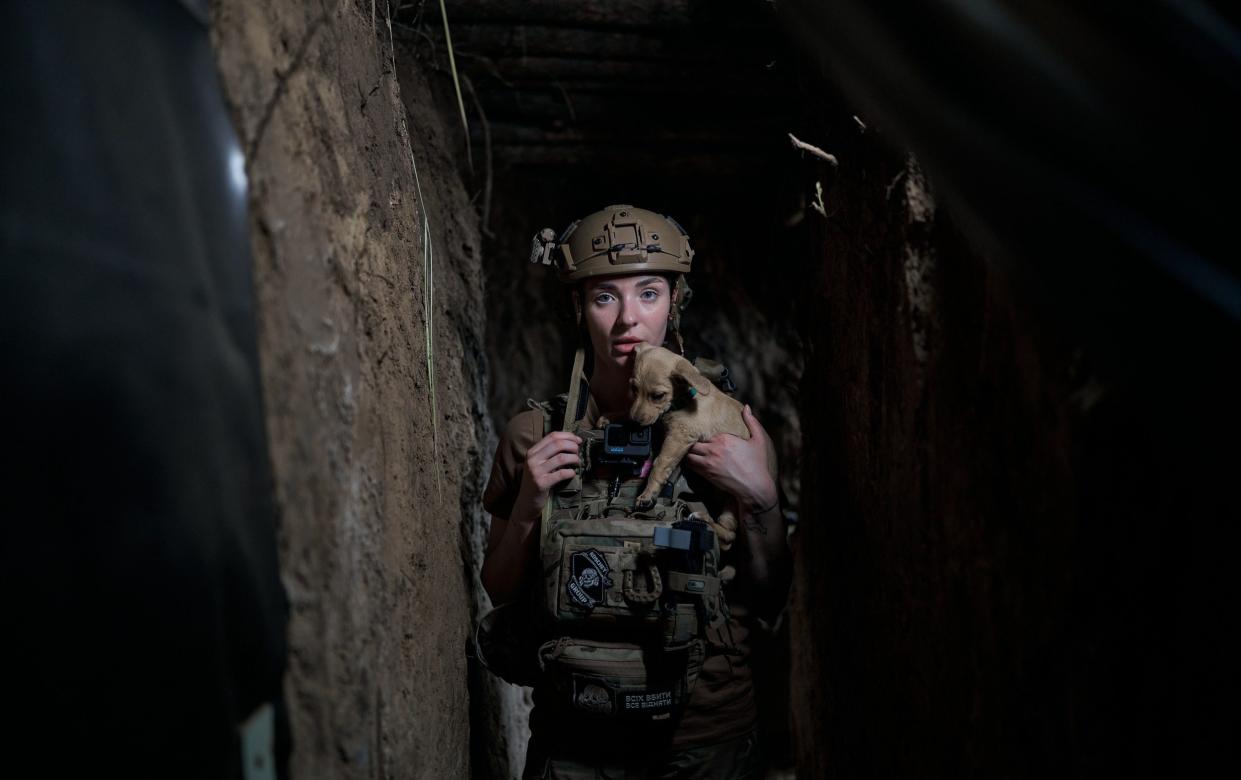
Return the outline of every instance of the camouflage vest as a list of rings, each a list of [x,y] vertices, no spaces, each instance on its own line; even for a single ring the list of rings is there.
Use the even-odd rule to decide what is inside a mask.
[[[645,478],[619,475],[596,463],[603,431],[580,426],[575,430],[585,442],[579,474],[553,491],[542,529],[540,552],[544,587],[542,607],[554,635],[538,649],[539,668],[567,704],[586,715],[657,720],[668,718],[686,702],[707,654],[706,627],[722,622],[727,616],[719,579],[720,553],[717,540],[704,518],[705,510],[678,472],[650,508],[637,509],[636,498],[645,486]],[[554,404],[536,404],[545,414],[545,430],[550,430],[558,410]]]
[[[477,655],[490,670],[514,684],[549,687],[564,705],[583,717],[657,722],[670,718],[684,706],[709,652],[731,650],[707,643],[706,628],[719,626],[729,617],[720,582],[720,552],[717,539],[705,520],[708,510],[677,469],[652,507],[637,509],[636,498],[645,487],[645,478],[619,475],[596,463],[604,433],[581,422],[573,429],[585,442],[576,476],[552,490],[542,520],[539,553],[542,585],[528,600],[499,607],[481,619],[476,636]],[[544,416],[544,436],[565,418],[566,395],[547,402],[528,402]],[[726,368],[712,363],[713,380],[727,391],[733,390]]]

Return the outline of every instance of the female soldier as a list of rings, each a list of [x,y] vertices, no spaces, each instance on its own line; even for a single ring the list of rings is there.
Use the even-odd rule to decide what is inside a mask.
[[[760,778],[746,622],[750,607],[770,614],[782,606],[788,582],[788,557],[776,483],[766,464],[766,434],[747,406],[743,412],[752,437],[747,440],[724,434],[693,446],[684,463],[718,492],[736,501],[741,529],[731,555],[736,577],[725,590],[731,615],[707,630],[710,647],[685,704],[667,719],[638,724],[585,718],[536,683],[525,777],[645,777]],[[625,419],[632,400],[630,385],[634,351],[638,344],[664,345],[668,339],[680,349],[679,316],[688,288],[685,281],[692,255],[686,234],[675,222],[652,212],[628,206],[612,206],[579,220],[561,237],[557,259],[561,280],[570,285],[579,323],[589,342],[589,364],[579,348],[574,387],[588,386],[580,404],[569,401],[568,420]],[[492,519],[481,579],[494,604],[506,604],[541,589],[540,524],[554,487],[576,476],[584,441],[569,424],[549,433],[546,415],[533,409],[510,419],[501,437],[483,503]]]

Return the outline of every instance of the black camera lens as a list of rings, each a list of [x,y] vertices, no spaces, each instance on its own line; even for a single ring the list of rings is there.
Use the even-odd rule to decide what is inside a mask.
[[[636,426],[631,423],[621,424],[614,423],[607,426],[604,432],[604,445],[601,457],[602,462],[617,462],[611,459],[619,458],[628,463],[640,464],[642,460],[650,456],[652,435],[649,426]]]

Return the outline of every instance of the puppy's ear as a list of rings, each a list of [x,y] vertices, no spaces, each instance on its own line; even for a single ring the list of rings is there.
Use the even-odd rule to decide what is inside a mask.
[[[678,359],[673,369],[671,377],[674,382],[683,385],[687,388],[692,388],[694,392],[690,395],[709,396],[714,388],[711,382],[707,379],[684,357]]]

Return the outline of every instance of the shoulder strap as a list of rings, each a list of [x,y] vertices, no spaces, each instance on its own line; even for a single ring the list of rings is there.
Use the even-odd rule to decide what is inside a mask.
[[[585,346],[579,345],[576,351],[571,374],[570,385],[566,401],[562,430],[571,432],[575,427],[582,413],[581,403],[584,399],[582,391],[584,383],[583,373],[585,360]],[[541,520],[540,539],[541,543],[546,540],[554,503],[554,498],[550,494],[544,505]]]
[[[584,378],[582,374],[584,368],[585,354],[585,347],[579,346],[576,350],[567,399],[562,430],[569,431],[574,429],[583,412],[581,401],[585,398],[582,393]]]

